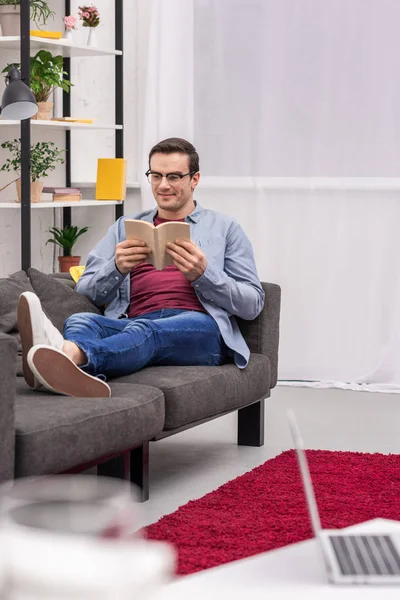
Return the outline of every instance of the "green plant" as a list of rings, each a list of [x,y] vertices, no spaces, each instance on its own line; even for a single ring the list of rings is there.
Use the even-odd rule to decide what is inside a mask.
[[[30,57],[30,87],[35,96],[36,102],[46,102],[55,87],[60,87],[67,93],[72,84],[69,80],[62,78],[66,73],[63,68],[63,56],[60,55],[54,56],[47,50],[40,50],[35,55]],[[20,70],[21,67],[19,63],[6,64],[8,65],[3,69],[2,73],[8,73],[9,69],[13,66]]]
[[[45,244],[52,243],[59,246],[65,250],[65,256],[72,256],[72,251],[73,247],[77,240],[80,236],[88,231],[88,227],[84,227],[80,229],[76,226],[65,226],[62,228],[53,227],[47,230],[53,235],[53,238],[49,238]]]
[[[54,18],[55,12],[51,10],[45,0],[30,0],[30,17],[33,22],[40,28],[40,26],[45,25],[49,17]],[[0,6],[10,5],[15,6],[20,5],[20,0],[0,0]]]
[[[55,169],[57,163],[64,163],[63,154],[64,150],[60,151],[53,142],[37,142],[36,144],[32,144],[30,150],[30,159],[31,181],[34,182],[40,179],[48,176],[49,172]],[[13,139],[15,140],[5,142],[0,145],[1,148],[9,150],[14,157],[8,159],[1,167],[0,171],[12,171],[19,172],[21,167],[21,148],[20,139]]]

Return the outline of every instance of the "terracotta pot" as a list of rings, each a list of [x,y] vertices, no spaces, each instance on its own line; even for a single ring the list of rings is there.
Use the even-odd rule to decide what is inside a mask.
[[[41,201],[41,197],[43,188],[43,183],[38,181],[34,181],[36,182],[31,182],[31,203],[38,203]],[[17,192],[17,202],[21,202],[21,180],[17,178],[16,182]]]
[[[2,36],[20,36],[20,5],[4,5],[0,7],[0,20],[1,32]]]
[[[80,256],[59,256],[58,258],[59,264],[59,268],[60,272],[64,273],[68,273],[71,267],[75,266],[79,266],[81,258]]]
[[[53,115],[53,102],[47,101],[45,102],[38,102],[38,112],[32,118],[32,119],[43,120],[51,120],[51,119]]]

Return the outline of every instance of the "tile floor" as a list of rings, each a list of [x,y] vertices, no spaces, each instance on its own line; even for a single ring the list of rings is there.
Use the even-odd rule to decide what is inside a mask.
[[[303,436],[305,448],[391,453],[400,453],[400,394],[383,394],[325,389],[296,388],[279,386],[272,391],[272,396],[266,402],[265,444],[262,448],[240,447],[236,446],[236,414],[231,414],[150,445],[150,500],[140,507],[140,521],[143,525],[152,523],[192,499],[198,498],[215,489],[224,483],[248,471],[292,446],[285,415],[286,408],[294,409]]]

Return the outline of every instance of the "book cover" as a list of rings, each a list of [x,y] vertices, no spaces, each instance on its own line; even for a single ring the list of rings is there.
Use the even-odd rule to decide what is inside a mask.
[[[55,31],[35,30],[30,30],[30,36],[37,37],[47,38],[50,39],[61,39],[63,34],[59,31]]]
[[[69,194],[62,194],[57,193],[53,194],[53,201],[56,202],[78,202],[82,199],[82,195],[79,193],[73,194],[67,193]]]
[[[42,193],[60,194],[80,194],[81,190],[79,188],[69,187],[43,187]]]
[[[162,223],[156,227],[153,224],[146,221],[131,219],[124,220],[127,239],[137,239],[145,242],[152,251],[147,261],[160,271],[165,267],[173,264],[172,256],[165,252],[166,244],[170,242],[174,242],[178,238],[190,241],[190,224],[183,222],[177,222],[171,221]]]
[[[97,167],[96,188],[96,200],[125,200],[126,194],[126,160],[122,158],[99,158]]]
[[[52,117],[51,120],[56,121],[62,122],[77,123],[93,124],[93,119],[80,118],[68,117]]]

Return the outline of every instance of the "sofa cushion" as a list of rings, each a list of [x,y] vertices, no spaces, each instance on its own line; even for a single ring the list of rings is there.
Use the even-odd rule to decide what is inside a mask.
[[[111,383],[112,397],[107,399],[73,398],[32,390],[24,383],[23,379],[18,378],[15,411],[16,433],[16,477],[57,473],[103,457],[129,449],[153,437],[162,431],[164,423],[164,398],[162,392],[157,388],[141,385],[137,386],[115,383]]]
[[[101,311],[87,298],[70,287],[67,282],[71,279],[59,279],[51,275],[46,274],[33,268],[29,268],[28,273],[30,280],[35,292],[41,300],[42,306],[47,315],[54,325],[62,332],[65,320],[74,313],[88,312],[101,314]]]
[[[227,364],[220,366],[160,366],[148,367],[130,375],[118,378],[113,381],[149,385],[155,385],[163,391],[165,398],[165,429],[174,429],[188,424],[245,406],[269,395],[270,383],[270,364],[267,357],[259,354],[251,354],[248,366],[244,369],[239,369],[235,364]]]
[[[6,333],[11,335],[17,339],[19,349],[20,347],[20,340],[17,325],[16,311],[18,299],[21,293],[28,291],[34,291],[32,286],[25,272],[23,271],[19,271],[6,278],[0,279],[0,333]]]

